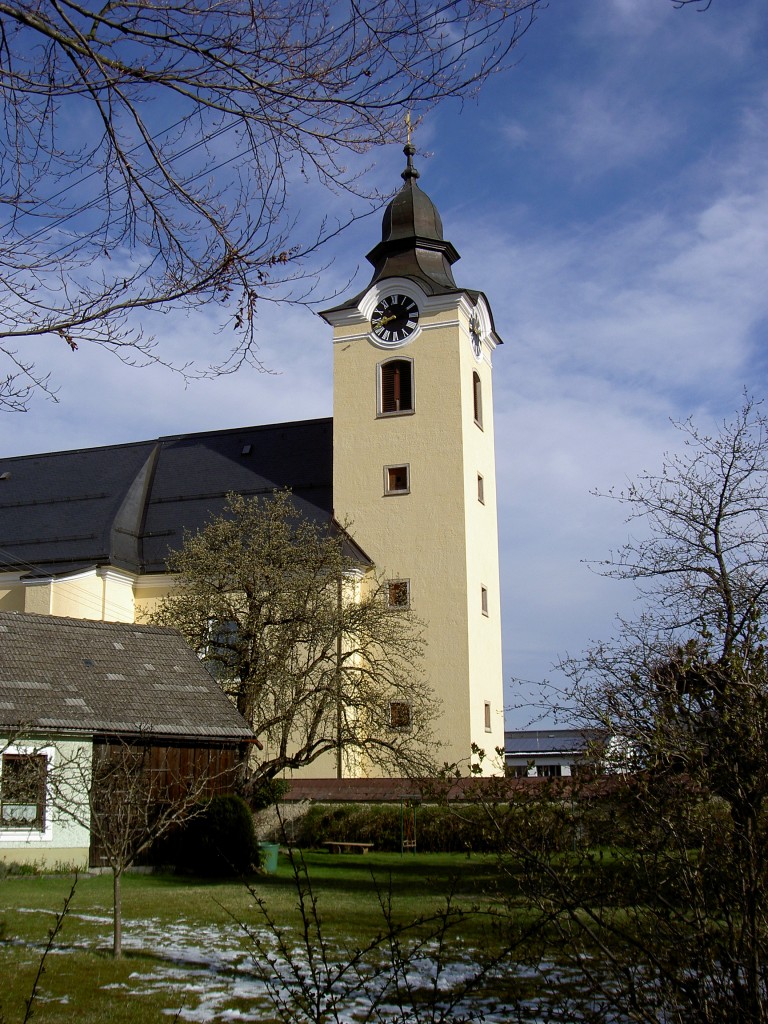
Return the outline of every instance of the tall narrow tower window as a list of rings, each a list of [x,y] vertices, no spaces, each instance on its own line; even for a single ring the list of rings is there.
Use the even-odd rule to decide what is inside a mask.
[[[475,422],[481,429],[483,424],[482,405],[482,389],[480,377],[476,371],[473,371],[473,409]]]
[[[379,411],[381,415],[395,414],[413,411],[413,364],[411,360],[405,359],[395,359],[379,365]]]

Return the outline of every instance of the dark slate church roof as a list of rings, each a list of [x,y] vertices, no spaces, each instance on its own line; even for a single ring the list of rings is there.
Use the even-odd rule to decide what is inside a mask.
[[[23,727],[24,734],[52,734],[173,737],[224,742],[254,741],[252,731],[182,637],[173,629],[0,611],[0,729]]]
[[[223,509],[228,492],[254,497],[287,487],[292,490],[295,503],[307,518],[321,523],[332,520],[332,420],[328,418],[159,438],[155,440],[104,447],[0,459],[0,569],[39,578],[74,572],[97,565],[109,565],[139,574],[163,572],[168,551],[181,547],[185,531],[195,532]]]

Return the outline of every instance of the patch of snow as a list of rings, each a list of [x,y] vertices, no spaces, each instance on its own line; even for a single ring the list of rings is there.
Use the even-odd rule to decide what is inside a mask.
[[[168,1002],[162,1013],[186,1022],[256,1022],[273,1013],[269,989],[284,999],[301,983],[311,984],[311,970],[305,949],[296,944],[287,958],[280,956],[273,936],[266,930],[250,929],[250,933],[268,954],[267,963],[257,961],[257,954],[249,935],[234,925],[204,925],[182,919],[170,924],[157,918],[123,920],[123,949],[152,957],[156,963],[146,970],[133,970],[127,982],[102,985],[104,991],[118,991],[127,996],[159,996]],[[379,1004],[377,1019],[404,1020],[408,1009],[397,1006],[393,998],[398,989],[447,994],[453,987],[469,982],[479,969],[470,949],[457,950],[455,963],[443,964],[437,976],[437,948],[424,945],[408,964],[407,970],[395,979],[386,964],[383,949],[380,963],[369,962],[349,985],[337,978],[348,958],[341,948],[332,954],[337,963],[328,965],[328,985],[322,985],[324,997],[335,1006],[334,1015],[341,1024],[351,1024],[369,1015],[372,1001]],[[483,1016],[487,1024],[502,1024],[509,1016],[491,1000],[473,997],[447,1014],[445,1020]],[[74,948],[110,947],[112,917],[80,914],[72,916],[100,927],[98,934],[55,950],[63,956]]]

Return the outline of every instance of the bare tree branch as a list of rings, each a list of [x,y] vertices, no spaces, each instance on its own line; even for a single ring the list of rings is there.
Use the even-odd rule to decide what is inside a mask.
[[[47,374],[34,371],[28,352],[32,338],[59,339],[74,349],[85,343],[103,346],[129,362],[162,361],[136,314],[214,304],[232,337],[227,349],[207,367],[180,367],[185,374],[225,373],[245,361],[261,368],[254,335],[256,305],[267,293],[287,301],[305,298],[297,288],[308,273],[305,261],[341,226],[336,221],[310,226],[290,200],[289,188],[297,178],[350,199],[359,214],[361,197],[368,211],[383,198],[362,184],[357,156],[399,137],[406,108],[421,117],[442,98],[466,96],[507,63],[511,49],[532,23],[540,0],[437,0],[429,4],[397,0],[334,3],[310,0],[288,5],[279,0],[118,0],[104,5],[70,0],[0,2],[0,351],[10,360],[0,408],[23,409],[37,390],[54,397]]]
[[[189,770],[186,774],[169,770],[168,764],[158,769],[151,766],[149,735],[145,740],[133,743],[117,741],[78,749],[70,756],[61,755],[48,772],[48,785],[52,803],[58,812],[89,831],[92,843],[96,844],[113,873],[113,953],[116,959],[122,955],[122,914],[121,883],[124,872],[150,847],[174,828],[203,812],[202,799],[209,795],[217,780],[210,772]]]

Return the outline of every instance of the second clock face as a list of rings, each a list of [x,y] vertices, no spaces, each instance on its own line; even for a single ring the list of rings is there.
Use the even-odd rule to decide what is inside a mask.
[[[480,321],[475,313],[470,321],[469,330],[471,347],[476,360],[480,361],[482,354],[482,338]]]
[[[371,317],[371,324],[372,332],[378,340],[385,344],[396,344],[401,343],[410,337],[417,328],[419,319],[419,310],[415,301],[408,296],[401,294],[392,294],[381,299],[375,308]]]

